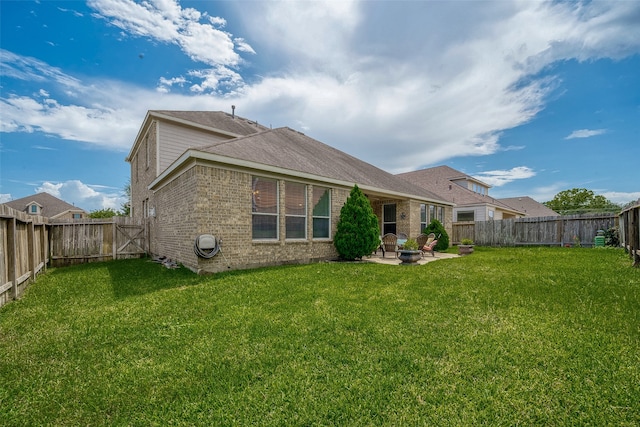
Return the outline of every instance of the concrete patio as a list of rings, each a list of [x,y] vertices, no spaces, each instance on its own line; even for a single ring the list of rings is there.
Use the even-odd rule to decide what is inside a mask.
[[[364,257],[361,261],[373,262],[382,264],[395,265],[400,265],[401,261],[392,253],[387,253],[386,257],[383,257],[381,252],[379,250],[377,254],[373,254],[369,257]],[[430,254],[425,254],[416,264],[422,265],[434,261],[442,259],[457,258],[461,256],[457,254],[435,252],[435,256],[431,256]]]

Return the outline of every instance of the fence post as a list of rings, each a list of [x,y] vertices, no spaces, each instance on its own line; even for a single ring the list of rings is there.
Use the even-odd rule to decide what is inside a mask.
[[[563,238],[564,234],[564,220],[561,215],[557,221],[557,239],[560,246],[560,247],[564,247],[564,242]]]
[[[117,259],[117,229],[118,225],[116,219],[116,217],[112,217],[112,259],[115,260]]]
[[[46,230],[46,226],[43,222],[39,227],[40,235],[40,258],[43,263],[43,271],[46,271],[47,267],[47,252],[48,242]]]
[[[36,262],[35,239],[35,225],[32,219],[27,226],[27,245],[29,254],[28,256],[29,268],[31,280],[35,280],[36,274]]]
[[[640,266],[640,207],[635,207],[629,211],[630,221],[630,254],[633,260],[633,266],[636,267]]]
[[[12,217],[8,225],[7,240],[7,246],[8,254],[7,258],[8,266],[8,278],[12,285],[12,298],[17,299],[18,295],[17,276],[16,272],[17,268],[17,254],[16,223],[16,218]]]

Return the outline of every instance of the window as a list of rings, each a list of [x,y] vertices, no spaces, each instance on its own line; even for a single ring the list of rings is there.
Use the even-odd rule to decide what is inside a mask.
[[[479,194],[484,195],[486,194],[486,187],[474,183],[473,186],[473,190],[474,192]]]
[[[457,221],[461,222],[462,221],[474,221],[474,211],[459,211],[457,214]]]
[[[391,233],[396,234],[396,204],[384,204],[383,207],[383,234]]]
[[[421,204],[420,207],[420,234],[424,231],[428,224],[427,211],[427,205],[425,204]]]
[[[31,206],[30,204],[30,213],[35,214],[39,213],[38,212],[38,206],[36,204],[32,204]]]
[[[82,217],[83,216],[79,213],[74,213],[73,215],[72,213],[72,218],[75,219],[81,219]]]
[[[252,238],[257,240],[270,239],[278,239],[278,184],[276,180],[253,176],[252,181]]]
[[[307,190],[306,185],[298,183],[286,182],[285,185],[285,230],[287,239],[306,239],[307,203]]]
[[[440,207],[442,206],[438,207],[438,219],[443,225],[444,223],[444,207]]]
[[[313,238],[330,238],[330,210],[331,204],[330,189],[323,187],[317,187],[313,186],[313,216],[312,220],[313,224]]]
[[[494,220],[495,212],[494,210],[489,210],[488,212],[489,220]]]
[[[433,205],[429,205],[429,216],[427,219],[429,223],[434,219],[438,219],[436,217],[436,207]]]

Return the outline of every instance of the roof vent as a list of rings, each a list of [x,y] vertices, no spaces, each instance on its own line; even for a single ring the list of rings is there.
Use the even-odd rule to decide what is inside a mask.
[[[232,110],[232,118],[235,118],[235,107],[236,109],[235,105],[233,105],[231,106]]]

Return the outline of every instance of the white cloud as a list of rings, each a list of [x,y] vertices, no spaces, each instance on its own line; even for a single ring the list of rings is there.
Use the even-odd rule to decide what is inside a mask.
[[[99,210],[110,208],[116,211],[120,210],[123,203],[127,200],[122,190],[113,189],[98,185],[97,186],[85,184],[78,180],[71,180],[59,183],[47,182],[43,182],[40,186],[35,189],[35,193],[45,192],[87,211]]]
[[[298,126],[311,136],[392,172],[401,172],[439,163],[457,156],[481,156],[522,147],[500,147],[501,132],[527,122],[543,109],[548,96],[559,83],[554,77],[538,78],[533,75],[558,60],[621,57],[640,50],[640,26],[627,17],[638,15],[638,2],[469,2],[463,7],[445,2],[407,2],[398,7],[394,2],[273,2],[235,3],[244,33],[241,38],[226,31],[227,20],[181,6],[173,0],[137,3],[127,0],[93,0],[89,2],[99,16],[122,29],[124,34],[179,46],[188,57],[207,66],[176,77],[162,77],[157,88],[146,89],[119,82],[99,80],[86,81],[67,74],[40,61],[3,51],[2,76],[40,82],[47,89],[38,95],[14,95],[1,99],[3,132],[39,132],[128,151],[147,109],[229,110],[231,103],[238,106],[237,114],[276,126]],[[248,83],[242,73],[245,64],[237,52],[256,52],[245,40],[260,44],[257,57],[271,65],[260,79]],[[181,85],[191,91],[181,94],[170,92]]]
[[[514,181],[518,180],[531,178],[537,174],[530,167],[522,166],[518,167],[515,167],[509,170],[501,170],[485,171],[474,175],[475,178],[488,184],[494,187],[499,187]]]
[[[534,187],[531,191],[529,195],[533,199],[541,203],[552,200],[558,193],[567,189],[567,182],[556,182],[546,186],[542,186]]]
[[[131,34],[150,38],[157,41],[176,44],[195,61],[199,61],[209,65],[234,67],[242,60],[235,50],[235,45],[229,33],[218,29],[224,27],[226,22],[223,18],[204,15],[192,8],[182,8],[177,1],[169,0],[150,2],[137,3],[131,0],[90,0],[88,4],[112,24]],[[250,45],[242,40],[240,46],[243,52],[252,52]],[[201,22],[204,18],[207,22]]]
[[[606,129],[598,129],[594,130],[586,129],[582,129],[580,130],[576,130],[566,137],[563,139],[568,139],[566,140],[577,138],[588,138],[594,136],[600,135],[606,133]]]
[[[620,205],[624,205],[628,203],[636,200],[640,200],[640,191],[636,192],[621,192],[605,191],[598,194],[603,196],[610,201]]]
[[[9,201],[13,200],[13,199],[10,193],[0,193],[0,203],[5,203]]]

